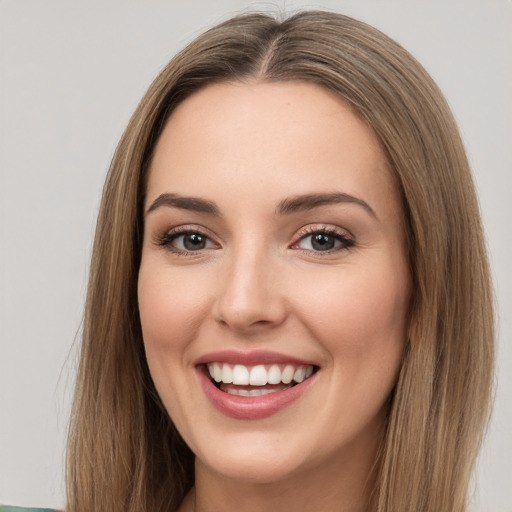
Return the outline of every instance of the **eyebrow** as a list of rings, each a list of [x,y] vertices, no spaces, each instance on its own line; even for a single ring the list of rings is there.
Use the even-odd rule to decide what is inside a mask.
[[[373,218],[378,219],[378,218],[375,212],[368,203],[361,199],[345,193],[330,193],[326,194],[309,194],[296,196],[285,199],[279,203],[276,211],[280,214],[288,214],[301,211],[305,211],[326,205],[342,203],[350,203],[358,205],[365,209]]]
[[[312,194],[300,195],[285,199],[280,202],[276,209],[276,213],[282,215],[309,210],[326,205],[344,203],[350,203],[358,205],[365,209],[373,218],[378,219],[377,215],[368,203],[361,199],[345,193],[329,193],[325,194]],[[214,202],[196,197],[187,197],[172,193],[165,193],[158,196],[147,210],[146,215],[162,206],[173,207],[221,217],[220,210]]]
[[[171,193],[165,193],[158,196],[156,199],[147,210],[146,215],[162,206],[172,207],[204,213],[205,213],[220,217],[221,215],[219,209],[213,202],[196,197],[186,197]]]

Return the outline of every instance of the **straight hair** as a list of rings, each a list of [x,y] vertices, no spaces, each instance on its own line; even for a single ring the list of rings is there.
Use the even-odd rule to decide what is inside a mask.
[[[142,208],[151,156],[166,122],[177,105],[198,90],[218,82],[305,82],[319,85],[349,104],[377,135],[386,154],[401,197],[413,286],[410,314],[410,338],[407,342],[397,382],[389,399],[387,422],[375,467],[377,477],[370,512],[466,512],[469,481],[488,418],[492,388],[494,324],[492,292],[484,238],[476,195],[465,151],[450,109],[435,83],[418,62],[396,42],[365,23],[331,12],[306,11],[280,21],[264,13],[238,16],[220,24],[201,35],[175,57],[152,83],[133,115],[116,150],[104,188],[95,237],[84,321],[81,353],[68,442],[67,467],[68,512],[175,512],[194,483],[193,455],[178,434],[155,389],[146,363],[137,302],[137,280],[143,232]]]

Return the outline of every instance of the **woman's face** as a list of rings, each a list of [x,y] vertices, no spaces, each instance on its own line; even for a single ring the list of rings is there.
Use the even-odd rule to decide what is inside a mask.
[[[147,360],[156,387],[169,414],[205,472],[253,482],[273,482],[318,468],[365,467],[372,463],[385,414],[386,401],[395,382],[407,333],[407,316],[411,283],[406,256],[402,215],[399,196],[383,152],[373,132],[343,101],[315,84],[292,83],[214,84],[191,96],[174,111],[157,144],[150,170],[145,207],[145,231],[138,285],[139,306]]]

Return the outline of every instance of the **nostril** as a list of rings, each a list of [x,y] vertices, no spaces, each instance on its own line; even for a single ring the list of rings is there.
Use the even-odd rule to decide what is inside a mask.
[[[281,292],[278,288],[275,280],[270,281],[261,276],[255,275],[255,271],[248,269],[244,268],[233,272],[237,274],[229,280],[226,287],[219,296],[213,308],[213,316],[218,325],[241,333],[245,333],[280,325],[286,317],[287,310],[285,306],[285,302]]]

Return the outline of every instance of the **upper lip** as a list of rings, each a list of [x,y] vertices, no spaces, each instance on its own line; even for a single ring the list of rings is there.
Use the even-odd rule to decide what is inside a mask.
[[[244,351],[230,350],[223,350],[205,354],[196,361],[196,365],[220,362],[231,364],[238,364],[246,366],[252,366],[260,364],[282,364],[305,365],[316,365],[313,362],[287,355],[271,351],[263,350]]]

